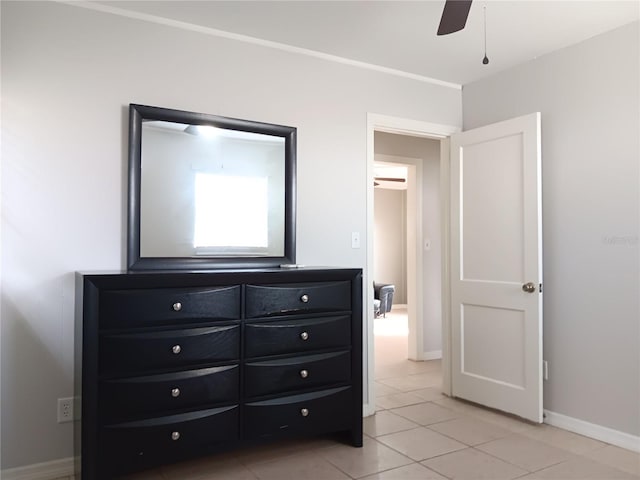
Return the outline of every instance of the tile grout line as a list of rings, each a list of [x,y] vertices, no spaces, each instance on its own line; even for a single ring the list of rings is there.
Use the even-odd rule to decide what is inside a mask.
[[[421,462],[427,460],[431,458],[435,458],[447,454],[442,454],[420,460],[415,460],[391,446],[378,441],[376,437],[372,439],[376,441],[381,445],[392,450],[393,451],[410,460],[412,463],[405,465],[406,466],[416,464],[435,472],[436,473],[443,476],[448,479],[452,478],[445,475],[433,469],[422,464]],[[375,473],[380,473],[402,467],[396,467],[385,470]],[[409,430],[413,430],[419,428],[426,428],[422,426],[417,426],[419,427]],[[394,432],[386,435],[390,435],[394,433],[401,433],[399,432]],[[363,478],[370,475],[365,475]]]

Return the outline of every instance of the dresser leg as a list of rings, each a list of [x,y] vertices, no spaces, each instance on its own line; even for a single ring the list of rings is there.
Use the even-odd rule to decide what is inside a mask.
[[[354,447],[362,447],[363,445],[363,435],[362,428],[358,428],[354,430],[350,431],[351,441]]]

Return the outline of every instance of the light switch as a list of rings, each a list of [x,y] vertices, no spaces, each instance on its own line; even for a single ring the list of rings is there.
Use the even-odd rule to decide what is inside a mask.
[[[351,237],[352,243],[352,248],[355,249],[359,249],[360,247],[360,237],[359,232],[352,232],[352,239]]]

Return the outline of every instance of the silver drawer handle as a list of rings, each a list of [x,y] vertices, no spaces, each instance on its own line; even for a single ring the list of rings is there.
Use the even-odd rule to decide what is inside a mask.
[[[307,417],[309,414],[309,410],[306,408],[302,408],[300,411],[300,412],[303,417]]]
[[[307,378],[309,374],[307,370],[305,369],[304,369],[299,372],[300,377],[304,379],[305,378]]]
[[[179,302],[177,302],[173,304],[172,307],[174,311],[178,312],[182,310],[182,304]]]
[[[179,354],[181,351],[181,346],[179,345],[174,345],[172,348],[172,352],[175,354]]]
[[[174,442],[175,441],[179,440],[180,436],[180,433],[178,431],[174,431],[173,433],[172,431],[171,438]]]
[[[180,394],[181,393],[179,388],[173,388],[171,391],[171,396],[175,398],[179,396]]]
[[[300,298],[300,301],[304,303],[308,303],[309,299],[309,296],[307,294],[303,294]]]
[[[300,338],[304,341],[308,340],[309,336],[309,334],[305,331],[300,334]]]

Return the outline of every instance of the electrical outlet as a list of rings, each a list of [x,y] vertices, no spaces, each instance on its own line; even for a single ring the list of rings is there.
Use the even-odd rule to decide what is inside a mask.
[[[70,398],[58,398],[57,419],[58,423],[62,423],[69,422],[73,421],[74,415],[74,400],[71,396]]]

